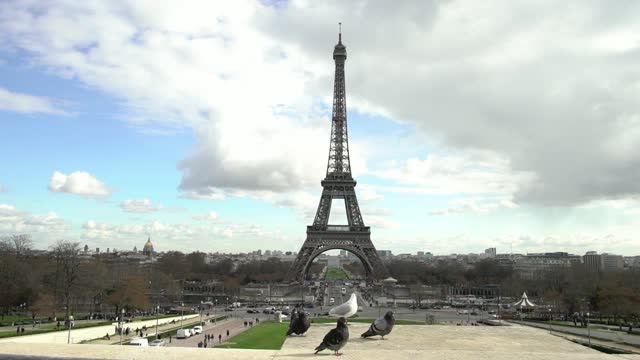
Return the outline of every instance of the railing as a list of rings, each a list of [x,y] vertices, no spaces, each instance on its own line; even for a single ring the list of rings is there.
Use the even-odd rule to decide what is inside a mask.
[[[349,231],[350,229],[351,228],[347,225],[327,225],[326,231]]]

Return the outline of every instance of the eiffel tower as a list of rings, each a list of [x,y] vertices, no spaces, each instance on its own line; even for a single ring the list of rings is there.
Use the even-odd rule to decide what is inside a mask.
[[[346,49],[341,40],[341,31],[339,31],[339,42],[334,46],[333,57],[335,64],[335,73],[332,120],[330,146],[326,176],[321,182],[323,190],[314,220],[313,225],[307,227],[307,237],[289,272],[288,280],[294,280],[303,281],[306,273],[311,263],[318,255],[329,250],[338,249],[347,250],[359,258],[364,267],[368,280],[381,280],[389,275],[387,271],[379,257],[370,237],[370,228],[364,224],[355,192],[356,181],[352,177],[349,154],[347,124],[345,78],[344,66],[347,56]],[[348,225],[328,225],[332,199],[342,199],[345,203]]]

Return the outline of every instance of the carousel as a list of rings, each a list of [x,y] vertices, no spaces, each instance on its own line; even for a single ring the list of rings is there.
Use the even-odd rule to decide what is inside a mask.
[[[523,292],[521,299],[512,305],[514,308],[518,309],[521,313],[525,312],[529,312],[533,311],[536,306],[536,305],[529,300],[526,294],[526,292]]]

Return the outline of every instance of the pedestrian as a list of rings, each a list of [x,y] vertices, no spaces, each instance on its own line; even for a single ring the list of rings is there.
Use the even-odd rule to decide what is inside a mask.
[[[259,321],[259,318],[256,318],[256,324],[259,323],[260,319]]]
[[[244,321],[243,324],[245,328],[247,325],[247,321]]]
[[[204,344],[204,348],[207,348],[207,342],[205,339]]]
[[[17,326],[16,333],[19,334],[20,334],[20,326]]]
[[[219,342],[221,345],[221,340],[222,336],[220,333],[218,337],[219,338]]]
[[[169,335],[169,340],[170,344],[172,341],[172,337],[173,336]]]
[[[230,333],[228,329],[226,331],[227,339],[229,337]]]
[[[201,340],[200,342],[198,342],[197,346],[199,347],[197,348],[202,348],[203,347],[203,343]]]
[[[24,334],[25,328],[23,327],[21,327],[21,333]]]

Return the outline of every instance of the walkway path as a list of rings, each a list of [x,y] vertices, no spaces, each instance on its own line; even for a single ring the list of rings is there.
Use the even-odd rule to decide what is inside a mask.
[[[66,344],[68,340],[68,331],[57,331],[48,333],[29,335],[0,339],[0,342],[31,343],[49,343]],[[103,337],[107,334],[111,334],[111,339],[117,343],[115,332],[115,328],[115,324],[87,328],[71,330],[70,343],[77,343]],[[155,328],[156,320],[145,320],[128,323],[125,323],[125,327],[129,327],[132,329],[146,327],[150,329]],[[173,320],[179,322],[181,318],[180,316],[159,319],[159,324],[164,324],[169,323]],[[183,319],[194,319],[199,315],[185,315]]]

